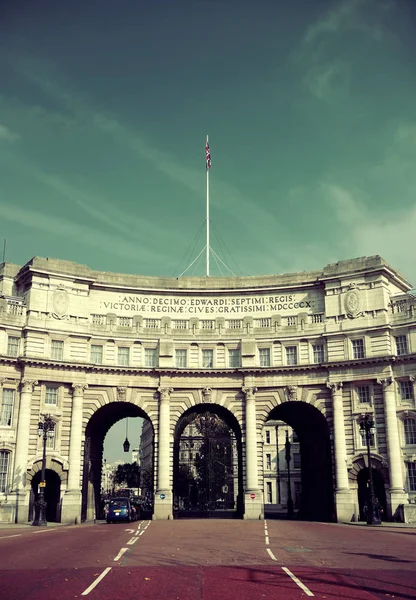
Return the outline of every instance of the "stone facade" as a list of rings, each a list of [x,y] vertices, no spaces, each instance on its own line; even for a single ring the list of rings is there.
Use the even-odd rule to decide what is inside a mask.
[[[76,522],[96,516],[101,482],[103,440],[108,429],[120,418],[140,416],[148,419],[153,460],[154,519],[173,518],[175,436],[184,417],[207,406],[231,423],[238,443],[239,504],[243,518],[263,518],[268,479],[264,463],[264,432],[271,420],[288,423],[298,438],[301,467],[299,504],[302,518],[349,520],[359,516],[369,459],[358,429],[364,413],[373,416],[377,430],[372,440],[371,459],[378,494],[390,519],[399,506],[416,501],[416,300],[406,279],[377,256],[330,264],[319,271],[261,277],[221,278],[151,278],[95,271],[68,261],[34,258],[22,267],[8,263],[0,265],[0,519],[23,523],[31,519],[41,470],[42,448],[36,426],[46,413],[55,420],[55,435],[47,446],[46,487],[51,516],[63,522]]]

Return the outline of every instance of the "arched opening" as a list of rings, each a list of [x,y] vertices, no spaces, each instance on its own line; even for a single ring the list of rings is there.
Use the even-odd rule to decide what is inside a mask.
[[[140,483],[146,491],[147,501],[151,495],[153,502],[154,480],[153,463],[154,465],[153,447],[154,433],[152,424],[142,409],[135,405],[127,402],[118,402],[105,405],[96,411],[92,416],[86,428],[84,450],[82,497],[82,521],[102,518],[103,496],[110,494],[114,491],[114,487],[108,477],[106,472],[103,468],[103,454],[104,440],[107,433],[113,425],[122,419],[140,417],[144,419],[140,443],[141,465]],[[130,463],[132,459],[132,452],[137,448],[140,432],[135,433],[130,431],[130,440],[133,444],[126,456],[125,462]],[[123,447],[124,434],[120,440],[120,447]],[[148,512],[153,512],[148,502]]]
[[[276,488],[281,490],[283,497],[291,497],[293,502],[293,512],[286,504],[284,515],[297,517],[304,520],[325,521],[334,521],[335,517],[331,449],[328,424],[321,412],[313,406],[299,401],[288,401],[272,410],[265,425],[271,422],[277,427],[276,434],[276,457],[274,473],[276,480]],[[289,448],[291,459],[288,463],[285,457]],[[299,453],[298,457],[293,452],[294,448]],[[290,494],[286,491],[290,483]],[[290,444],[286,445],[287,438]],[[267,503],[264,510],[267,512]]]
[[[61,502],[61,480],[59,475],[52,469],[45,469],[45,476],[46,486],[44,489],[44,498],[46,502],[46,522],[60,522]],[[29,520],[33,520],[34,516],[34,505],[39,496],[39,485],[41,481],[41,471],[37,471],[32,479],[29,512]]]
[[[369,471],[368,467],[364,467],[359,471],[357,476],[358,492],[359,514],[359,520],[364,521],[367,519],[367,504],[369,497]],[[379,507],[381,520],[387,520],[387,510],[385,486],[383,475],[378,469],[372,468],[372,474],[374,495],[376,500],[376,506]]]
[[[235,417],[223,407],[211,404],[203,404],[188,410],[179,420],[175,429],[174,446],[173,485],[174,506],[173,510],[175,518],[233,518],[242,515],[242,507],[243,499],[241,430]]]

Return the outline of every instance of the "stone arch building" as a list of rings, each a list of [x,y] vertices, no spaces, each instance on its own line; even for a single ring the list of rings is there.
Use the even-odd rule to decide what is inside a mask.
[[[416,501],[416,299],[407,280],[378,256],[333,263],[318,271],[260,277],[171,279],[101,272],[68,261],[34,258],[22,267],[8,263],[0,265],[0,519],[23,523],[30,519],[31,487],[38,471],[41,446],[36,427],[43,414],[50,414],[55,422],[55,436],[47,451],[47,469],[53,473],[54,489],[59,491],[58,516],[64,523],[93,518],[97,507],[104,436],[115,421],[131,415],[148,419],[153,458],[154,518],[165,519],[173,517],[175,431],[184,413],[231,414],[239,445],[238,502],[241,517],[255,520],[264,516],[264,481],[271,497],[275,493],[262,457],[271,437],[263,437],[270,423],[284,421],[297,433],[301,460],[301,517],[328,520],[349,520],[359,513],[365,469],[373,468],[379,489],[385,494],[386,513],[391,517],[399,505]],[[376,422],[370,465],[358,428],[364,413],[369,413]]]

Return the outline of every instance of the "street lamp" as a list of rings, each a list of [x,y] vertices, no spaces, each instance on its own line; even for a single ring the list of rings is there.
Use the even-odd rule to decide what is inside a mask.
[[[367,495],[367,525],[379,525],[381,522],[377,508],[377,501],[374,494],[373,480],[371,462],[371,457],[370,446],[371,436],[374,436],[375,432],[375,425],[374,421],[369,414],[365,414],[363,419],[360,424],[360,432],[362,439],[366,441],[368,461],[369,479],[369,483]]]
[[[47,439],[51,439],[54,437],[55,423],[49,415],[45,415],[43,421],[39,421],[38,426],[38,433],[39,437],[43,437],[43,453],[42,462],[41,481],[39,485],[40,489],[38,499],[35,503],[35,517],[32,526],[47,526],[46,515],[46,510],[47,504],[44,497],[44,492],[46,485],[45,477],[46,463],[46,447]]]
[[[128,417],[126,420],[126,438],[124,442],[123,443],[123,449],[125,453],[129,452],[130,447],[130,443],[128,439]]]
[[[286,430],[285,454],[286,464],[287,462],[288,486],[287,514],[288,518],[292,518],[294,514],[294,507],[292,498],[291,487],[290,469],[291,451],[291,445],[289,439],[288,431]]]

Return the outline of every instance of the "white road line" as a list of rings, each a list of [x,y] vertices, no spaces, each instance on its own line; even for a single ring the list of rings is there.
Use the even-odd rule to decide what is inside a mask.
[[[40,530],[32,532],[33,534],[37,534],[47,532],[56,531],[59,529],[57,528],[53,529],[48,529]]]
[[[127,543],[127,545],[132,545],[137,542],[138,538],[139,537],[134,537],[130,539]]]
[[[306,595],[310,596],[314,596],[314,594],[287,568],[286,567],[282,567],[282,569],[306,594]]]
[[[111,567],[107,567],[97,578],[81,595],[85,596],[86,595],[90,593],[96,586],[107,574],[111,569]]]
[[[269,536],[267,535],[266,534],[265,539],[266,545],[269,545]]]
[[[128,549],[126,548],[122,548],[118,554],[113,560],[116,561],[118,561],[122,556]]]
[[[267,551],[269,555],[272,559],[272,560],[277,561],[276,557],[274,555],[270,549],[271,548],[266,548]]]
[[[5,539],[14,537],[18,537],[22,535],[23,534],[13,534],[15,535],[3,536],[5,537],[0,537],[0,539]]]

